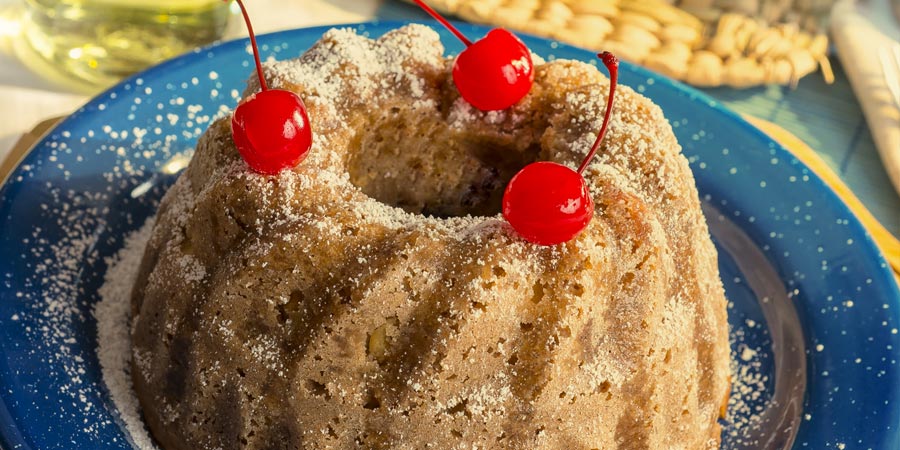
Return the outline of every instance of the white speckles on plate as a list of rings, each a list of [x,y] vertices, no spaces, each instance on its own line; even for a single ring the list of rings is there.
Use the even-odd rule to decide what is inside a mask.
[[[728,419],[724,449],[754,448],[758,431],[784,417],[796,426],[762,448],[785,448],[796,432],[795,448],[899,448],[900,378],[897,361],[900,294],[883,261],[879,259],[869,238],[842,204],[792,156],[711,99],[623,63],[620,81],[638,87],[661,107],[670,120],[696,176],[701,197],[718,210],[707,221],[741,231],[746,240],[719,239],[720,244],[751,243],[723,253],[720,264],[731,306],[737,390]],[[41,142],[0,191],[0,246],[8,257],[0,261],[0,397],[8,418],[0,417],[0,442],[14,448],[22,443],[40,449],[131,448],[131,439],[102,380],[97,353],[97,324],[92,314],[109,258],[122,246],[124,236],[144,223],[202,131],[236,104],[251,69],[245,42],[234,42],[193,53],[133,78],[85,106]],[[296,56],[324,33],[322,27],[260,37],[267,56],[284,59]],[[592,61],[595,54],[528,37],[524,39],[535,53]],[[397,24],[371,23],[360,26],[376,37]],[[461,50],[453,37],[441,31],[448,54]],[[487,29],[465,25],[462,32],[481,36]],[[754,252],[760,264],[748,264],[747,255]],[[796,377],[804,363],[809,376]],[[741,414],[738,402],[751,409]]]

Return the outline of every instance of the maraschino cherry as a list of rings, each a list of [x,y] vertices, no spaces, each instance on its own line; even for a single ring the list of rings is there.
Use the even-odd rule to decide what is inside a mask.
[[[264,174],[273,175],[286,168],[295,166],[305,158],[312,144],[311,128],[305,105],[296,93],[284,90],[268,88],[263,72],[256,40],[248,14],[241,0],[236,0],[241,9],[248,31],[254,55],[261,91],[250,97],[237,107],[232,117],[232,134],[236,147],[243,158],[254,171]]]
[[[587,227],[594,214],[594,204],[582,173],[595,154],[606,132],[611,113],[617,80],[618,60],[614,55],[608,52],[598,54],[610,73],[610,87],[605,114],[600,131],[591,149],[576,172],[559,163],[545,161],[537,162],[527,165],[512,178],[506,188],[502,202],[502,213],[511,226],[524,238],[530,242],[541,245],[554,245],[568,241]]]
[[[530,91],[534,78],[534,70],[530,52],[523,42],[512,33],[501,28],[491,30],[484,38],[473,43],[444,18],[421,0],[413,0],[423,9],[441,23],[462,41],[467,46],[456,58],[452,72],[455,85],[463,98],[477,109],[484,111],[502,110],[508,108],[519,101]]]

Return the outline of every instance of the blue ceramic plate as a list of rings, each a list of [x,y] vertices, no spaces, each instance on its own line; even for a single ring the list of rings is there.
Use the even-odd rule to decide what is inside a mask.
[[[657,102],[665,111],[691,163],[720,254],[721,273],[729,297],[736,387],[723,434],[723,448],[900,449],[900,374],[898,370],[900,293],[882,257],[853,215],[809,170],[774,142],[711,99],[684,86],[625,63],[620,80]],[[130,448],[130,441],[102,380],[97,355],[97,325],[91,313],[107,266],[105,259],[122,247],[122,239],[152,215],[165,188],[173,182],[171,159],[190,150],[212,119],[234,107],[252,66],[244,40],[197,51],[133,77],[87,104],[40,141],[4,184],[0,196],[0,443],[7,449],[87,449]],[[311,28],[261,36],[263,55],[285,60],[304,52],[326,28]],[[531,49],[548,58],[571,58],[594,62],[594,53],[535,38],[524,39]],[[352,26],[375,37],[401,24],[397,23],[369,23]],[[441,30],[448,52],[461,50],[456,40]],[[482,36],[487,29],[463,24],[463,31],[470,36]]]

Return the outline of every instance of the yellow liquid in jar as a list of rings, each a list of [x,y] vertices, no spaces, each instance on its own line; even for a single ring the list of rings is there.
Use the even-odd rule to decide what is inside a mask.
[[[230,4],[218,0],[25,0],[26,13],[21,34],[29,52],[19,52],[26,64],[39,66],[40,72],[57,71],[56,76],[73,76],[88,85],[100,87],[109,85],[121,78],[159,62],[214,41],[224,34],[230,15]],[[41,59],[34,64],[29,64],[28,59]]]

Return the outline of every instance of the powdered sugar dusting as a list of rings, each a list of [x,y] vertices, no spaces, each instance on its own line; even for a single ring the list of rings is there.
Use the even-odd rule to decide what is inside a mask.
[[[63,394],[63,399],[53,401],[58,410],[49,415],[56,421],[85,423],[80,432],[97,440],[98,430],[118,427],[121,423],[106,419],[109,408],[91,399],[93,391],[102,390],[102,384],[92,379],[89,361],[93,360],[93,350],[78,349],[81,337],[76,330],[85,322],[92,323],[85,313],[85,305],[77,299],[84,296],[79,279],[85,266],[93,267],[101,254],[96,250],[98,243],[106,242],[100,236],[107,225],[103,218],[110,213],[91,206],[108,204],[111,196],[119,194],[122,189],[130,189],[132,177],[143,177],[163,165],[167,157],[192,145],[191,139],[196,137],[214,117],[196,114],[202,110],[217,115],[226,114],[229,106],[212,103],[234,101],[240,97],[233,74],[210,72],[208,77],[201,76],[202,97],[215,100],[202,109],[194,105],[186,86],[169,80],[158,83],[148,80],[154,87],[143,87],[140,78],[127,86],[135,93],[144,92],[147,96],[131,105],[117,105],[115,92],[95,108],[129,118],[127,126],[92,124],[89,129],[51,136],[46,145],[53,148],[52,158],[23,168],[14,175],[13,182],[43,183],[48,172],[60,177],[45,184],[49,199],[38,207],[46,212],[40,217],[65,223],[66,236],[60,241],[47,237],[45,231],[49,224],[41,225],[26,237],[31,248],[26,270],[36,273],[24,283],[12,283],[13,273],[5,273],[7,286],[18,286],[10,296],[30,306],[8,318],[7,325],[31,337],[36,346],[51,348],[51,357],[41,356],[41,367],[55,378],[66,377],[64,385],[53,385],[46,395]],[[738,349],[737,373],[741,376],[734,385],[750,401],[765,389],[767,366],[757,364],[766,347],[745,347]],[[71,169],[86,158],[90,160],[95,151],[97,155],[115,153],[122,163],[102,174],[104,185],[84,191],[75,192],[66,188]],[[368,199],[368,206],[352,211],[359,219],[399,227],[407,225],[403,211],[386,211],[377,201]],[[503,227],[500,222],[473,222],[470,227],[459,227],[463,239],[479,240]],[[715,161],[701,158],[708,152],[700,151],[701,156],[693,155],[694,170],[711,170]],[[703,126],[694,123],[694,118],[676,118],[675,126],[695,132]],[[821,269],[826,270],[836,258],[826,244]],[[590,146],[589,132],[585,131],[572,147],[585,149]],[[827,400],[827,404],[839,404],[846,392],[834,392]],[[490,123],[505,123],[502,114],[492,113],[484,118]],[[838,314],[838,308],[823,302],[821,314]],[[788,281],[791,286],[796,282],[816,274],[796,274]],[[769,241],[775,249],[779,241],[789,239],[780,232]],[[590,102],[589,96],[574,94],[573,101],[580,104]],[[833,338],[827,347],[820,344],[815,348],[822,354],[831,352]],[[886,331],[896,333],[896,323],[886,321],[882,325]],[[127,349],[115,347],[121,352],[117,357],[119,361],[128,361]],[[701,131],[694,140],[705,146],[708,138]],[[146,355],[138,354],[137,366],[148,366]],[[466,105],[454,105],[452,113],[463,117],[462,110]],[[816,239],[811,232],[802,235],[812,246]],[[805,420],[817,423],[822,415],[814,416],[807,414]],[[638,140],[627,143],[640,149],[647,145]],[[147,123],[140,122],[148,109],[153,110]],[[855,297],[857,309],[863,303],[864,293]],[[301,184],[313,182],[299,175],[294,180]],[[159,100],[159,94],[172,95],[171,101]],[[120,254],[121,261],[113,267],[125,266],[125,254]],[[184,260],[187,267],[202,268],[189,260]],[[607,161],[613,161],[619,156],[613,152],[607,156]],[[885,370],[871,370],[873,376],[882,376]],[[465,127],[465,120],[455,120],[453,125]],[[572,126],[593,126],[574,120]],[[530,259],[521,263],[531,266],[538,262]],[[147,191],[131,192],[132,196],[144,195]],[[385,216],[372,218],[369,212],[375,212]],[[798,302],[811,302],[798,294]],[[848,225],[845,219],[837,222],[840,227]],[[772,210],[772,215],[779,219],[781,212]],[[814,218],[816,211],[803,209]],[[202,277],[202,271],[196,270],[195,277]],[[120,92],[120,98],[128,95],[126,90]],[[277,204],[279,198],[272,198],[271,204]],[[411,92],[417,92],[416,86],[410,85]],[[865,414],[872,414],[871,410],[859,410]],[[741,153],[732,148],[732,156]],[[801,181],[806,182],[809,178],[804,174]],[[757,407],[748,403],[749,411]],[[783,217],[795,218],[788,212]],[[318,145],[327,145],[325,138]],[[867,360],[859,368],[871,363]],[[643,93],[643,85],[637,90]],[[44,350],[33,350],[35,354]],[[731,408],[741,408],[736,404]],[[784,233],[791,236],[790,230]]]
[[[437,61],[443,61],[443,49],[438,36],[431,28],[419,25],[407,26],[408,33],[388,33],[379,40],[389,45],[379,45],[374,41],[358,34],[352,29],[330,29],[315,46],[315,50],[307,53],[300,59],[300,64],[295,61],[281,61],[267,64],[266,72],[276,80],[274,85],[279,86],[278,80],[288,80],[306,88],[302,95],[306,103],[327,109],[330,116],[340,120],[340,106],[346,102],[347,89],[351,88],[358,99],[369,99],[384,95],[402,84],[409,91],[413,99],[421,98],[425,89],[421,79],[408,70],[409,65],[424,64],[433,64]],[[249,91],[255,90],[256,86],[251,84]]]
[[[726,429],[729,442],[742,446],[755,447],[760,444],[758,438],[762,432],[766,432],[767,424],[763,423],[761,413],[766,410],[772,394],[767,386],[770,382],[768,374],[762,370],[761,355],[766,349],[754,349],[747,345],[747,329],[740,327],[732,330],[731,341],[736,351],[732,356],[730,367],[732,375],[732,382],[731,393],[728,400],[728,407],[726,420],[732,425]]]
[[[230,142],[228,124],[215,123],[200,141],[192,164],[162,202],[158,231],[148,247],[148,283],[139,290],[141,310],[191,311],[198,329],[188,328],[182,314],[136,316],[133,328],[139,358],[135,375],[142,398],[155,398],[143,409],[157,434],[195,446],[218,440],[219,432],[202,419],[238,410],[268,416],[257,404],[281,410],[310,402],[305,384],[330,393],[321,400],[341,416],[313,415],[302,409],[290,414],[288,423],[301,431],[305,446],[374,445],[376,438],[353,427],[375,407],[398,425],[383,444],[398,446],[416,442],[448,447],[452,441],[481,446],[502,438],[504,423],[530,407],[536,408],[526,423],[534,429],[507,445],[525,447],[579,430],[583,439],[605,447],[616,439],[606,427],[640,412],[619,406],[630,400],[661,410],[658,426],[692,446],[717,436],[714,418],[727,387],[727,335],[724,296],[716,278],[714,255],[685,160],[658,106],[623,86],[607,143],[587,177],[602,212],[571,245],[549,248],[531,245],[513,233],[499,213],[499,194],[514,171],[537,158],[568,164],[584,158],[604,112],[609,80],[587,63],[560,60],[536,67],[534,90],[510,110],[481,112],[459,100],[438,35],[424,26],[407,26],[372,40],[346,29],[327,31],[311,50],[295,60],[268,63],[269,84],[296,91],[305,101],[316,138],[305,162],[272,178],[249,172]],[[215,384],[189,383],[173,397],[162,394],[177,347],[152,342],[192,342],[183,352],[187,379],[222,379],[250,394],[216,405]],[[683,379],[705,394],[686,401],[676,392],[662,389],[652,398],[627,399],[624,393],[667,376]],[[254,448],[263,448],[271,428],[260,420],[242,425],[238,433]],[[286,352],[281,333],[302,318],[309,328],[289,346],[302,346],[302,353]],[[691,316],[657,334],[671,310]],[[465,417],[481,417],[486,431],[469,429]],[[415,341],[392,349],[387,329],[402,329],[394,342]],[[398,382],[393,364],[411,364]],[[670,297],[682,307],[666,309],[657,304]],[[352,342],[368,334],[368,353]],[[324,377],[321,364],[342,368]],[[394,358],[376,366],[368,359],[387,356]],[[667,358],[674,341],[681,357]],[[183,419],[187,413],[198,418],[196,427]],[[708,368],[709,377],[701,379],[696,367]],[[232,356],[228,361],[209,356],[222,352]],[[437,417],[422,415],[434,404]],[[501,345],[515,353],[502,359]]]
[[[134,392],[130,374],[131,346],[129,319],[131,293],[139,268],[146,244],[150,238],[154,221],[151,217],[142,227],[125,238],[123,248],[113,257],[108,260],[109,268],[105,276],[105,282],[99,291],[102,300],[96,305],[94,312],[98,325],[98,357],[102,368],[103,378],[118,412],[135,446],[142,450],[157,450],[144,424],[140,414],[140,405]]]

